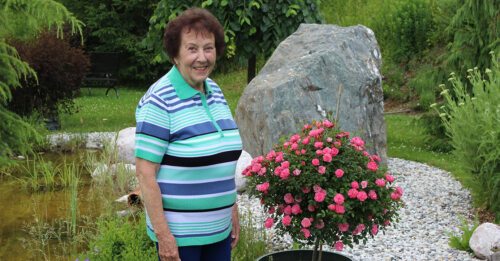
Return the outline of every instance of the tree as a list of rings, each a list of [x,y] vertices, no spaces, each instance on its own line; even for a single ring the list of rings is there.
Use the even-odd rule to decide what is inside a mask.
[[[500,53],[500,1],[496,0],[460,0],[461,5],[447,29],[446,29],[452,40],[449,45],[449,52],[446,56],[446,61],[449,71],[453,71],[457,72],[461,75],[466,75],[466,70],[470,68],[478,67],[483,70],[492,66],[489,52]]]
[[[10,162],[9,158],[14,152],[25,153],[32,151],[30,143],[33,139],[39,140],[40,136],[34,128],[20,117],[6,109],[6,105],[12,97],[11,89],[21,87],[21,80],[30,77],[37,79],[35,71],[25,62],[21,60],[15,48],[9,45],[7,40],[15,38],[28,39],[35,36],[44,28],[55,28],[61,38],[63,34],[63,26],[65,22],[71,27],[71,31],[81,33],[82,24],[61,4],[52,0],[0,0],[0,122],[2,123],[0,127],[0,166],[3,166]]]
[[[189,1],[173,0],[161,0],[150,20],[150,27],[146,43],[159,54],[155,58],[155,62],[163,62],[167,60],[167,56],[163,51],[161,37],[167,22],[189,7],[196,6],[208,9],[216,16],[224,27],[228,56],[236,56],[248,60],[248,82],[255,76],[256,64],[256,57],[261,54],[265,57],[270,56],[277,45],[285,38],[296,30],[300,23],[314,23],[321,22],[318,0],[285,0],[277,1],[255,0],[246,1],[242,0],[233,1],[223,0],[195,0]]]

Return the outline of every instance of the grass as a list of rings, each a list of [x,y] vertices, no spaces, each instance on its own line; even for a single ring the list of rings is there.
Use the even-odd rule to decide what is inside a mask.
[[[60,118],[61,122],[61,132],[68,132],[75,133],[100,131],[98,132],[111,131],[118,131],[128,127],[135,126],[135,110],[139,100],[149,87],[145,84],[143,88],[126,88],[118,87],[119,93],[118,99],[114,94],[114,92],[110,92],[109,96],[105,95],[106,88],[92,88],[90,94],[87,89],[81,89],[81,96],[74,100],[78,110],[75,114],[62,114]],[[231,73],[213,75],[213,79],[220,85],[224,92],[225,97],[234,116],[238,100],[246,85],[246,69],[241,69]]]
[[[428,144],[426,143],[428,135],[425,133],[425,129],[422,122],[418,116],[414,115],[397,114],[395,115],[386,115],[385,118],[387,126],[387,138],[388,156],[424,163],[450,172],[456,179],[460,181],[463,186],[469,189],[473,196],[476,206],[481,204],[479,196],[482,189],[477,179],[470,173],[464,170],[460,162],[450,153],[440,153],[431,151]]]

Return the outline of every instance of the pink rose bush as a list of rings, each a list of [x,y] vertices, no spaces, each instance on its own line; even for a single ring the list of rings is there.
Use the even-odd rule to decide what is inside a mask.
[[[328,120],[305,125],[300,134],[294,134],[265,155],[254,158],[251,164],[242,173],[246,176],[250,195],[260,198],[261,204],[265,207],[267,217],[264,226],[268,228],[275,227],[280,234],[288,233],[300,243],[312,244],[317,240],[327,243],[340,252],[346,244],[352,247],[353,243],[365,242],[366,238],[374,236],[398,219],[398,209],[402,206],[403,189],[394,185],[395,178],[380,165],[380,156],[370,155],[366,148],[366,142],[361,137],[350,137],[350,133],[335,128],[335,124]]]

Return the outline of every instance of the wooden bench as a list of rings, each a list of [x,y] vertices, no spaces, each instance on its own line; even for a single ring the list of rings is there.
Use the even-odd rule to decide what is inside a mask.
[[[115,53],[95,52],[90,54],[91,68],[89,73],[85,77],[83,81],[83,86],[88,88],[89,94],[91,93],[91,87],[107,87],[105,94],[108,97],[108,93],[112,88],[115,92],[116,97],[118,97],[118,91],[116,87],[117,79],[116,77],[119,69],[121,53]]]

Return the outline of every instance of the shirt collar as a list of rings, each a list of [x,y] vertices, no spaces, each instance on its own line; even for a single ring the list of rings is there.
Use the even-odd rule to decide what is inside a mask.
[[[176,92],[177,96],[181,99],[186,99],[191,98],[197,94],[201,94],[200,92],[189,85],[185,80],[175,65],[174,65],[167,74],[168,79],[169,79],[173,86]],[[213,91],[210,85],[206,79],[204,82],[204,84],[207,95],[212,93]]]

